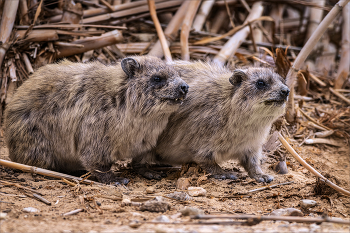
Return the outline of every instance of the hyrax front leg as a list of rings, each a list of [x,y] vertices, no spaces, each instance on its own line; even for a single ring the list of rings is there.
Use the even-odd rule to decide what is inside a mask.
[[[195,162],[204,170],[208,173],[210,173],[212,178],[219,179],[229,179],[236,180],[237,178],[237,174],[234,172],[227,172],[225,171],[217,164],[212,155],[212,153],[207,154],[209,155],[197,157],[194,162]]]
[[[267,183],[271,182],[274,178],[274,177],[270,175],[264,174],[260,166],[261,160],[261,149],[256,152],[248,151],[241,156],[240,161],[241,164],[245,169],[250,177],[256,179],[256,181],[261,182],[267,182]]]

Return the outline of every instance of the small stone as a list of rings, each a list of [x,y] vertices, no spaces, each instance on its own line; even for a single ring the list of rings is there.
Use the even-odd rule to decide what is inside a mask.
[[[152,186],[151,186],[147,188],[146,191],[147,194],[151,194],[155,193],[155,188]]]
[[[287,166],[286,161],[280,161],[275,165],[274,169],[277,174],[286,174],[288,173],[288,169]]]
[[[177,180],[176,187],[177,189],[182,190],[187,190],[190,185],[190,182],[188,178],[180,178]]]
[[[38,209],[31,207],[27,207],[23,209],[23,211],[29,213],[33,213],[40,212]]]
[[[135,220],[136,221],[132,221],[129,223],[129,227],[134,228],[134,229],[138,228],[142,225],[139,221]]]
[[[131,204],[131,200],[127,198],[124,198],[121,203],[121,204],[122,207],[126,206],[130,206]]]
[[[272,211],[270,215],[275,216],[304,216],[302,212],[300,210],[293,208],[288,208],[284,209],[277,209],[273,211]]]
[[[300,205],[301,207],[306,209],[309,208],[316,206],[317,202],[313,200],[307,199],[302,199],[304,200],[300,200]]]
[[[0,220],[5,219],[6,219],[7,215],[7,213],[5,213],[1,212],[0,215]]]
[[[201,196],[206,196],[206,190],[204,188],[200,187],[188,187],[188,193],[189,195],[194,197]]]
[[[196,208],[190,207],[186,207],[178,212],[182,213],[183,216],[187,216],[200,215],[204,215],[204,211]]]
[[[170,222],[170,221],[169,217],[168,217],[164,215],[161,215],[157,217],[153,220],[151,221],[156,222],[166,222],[166,223]]]
[[[165,212],[170,209],[170,204],[168,202],[162,201],[152,200],[150,200],[145,202],[140,206],[140,210],[142,211],[159,212]]]
[[[187,201],[192,200],[192,196],[191,198],[187,193],[183,192],[176,192],[168,194],[165,196],[181,201]]]

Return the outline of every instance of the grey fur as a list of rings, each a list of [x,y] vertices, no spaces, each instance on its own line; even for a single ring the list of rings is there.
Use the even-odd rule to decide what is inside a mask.
[[[262,152],[262,146],[266,139],[273,122],[284,113],[285,104],[289,91],[282,78],[270,68],[250,68],[236,70],[232,72],[228,69],[212,64],[197,62],[178,62],[174,65],[191,88],[185,101],[175,113],[170,117],[168,125],[161,135],[153,152],[134,159],[133,164],[142,164],[156,162],[172,164],[171,165],[195,162],[216,178],[228,178],[235,179],[235,175],[222,170],[218,164],[229,159],[238,159],[250,176],[260,182],[269,182],[274,178],[263,173],[260,167]],[[265,87],[261,80],[267,85]]]
[[[178,72],[171,66],[166,64],[158,58],[147,56],[141,57],[126,58],[120,63],[114,66],[106,66],[98,62],[85,64],[81,63],[73,63],[66,60],[57,64],[48,65],[37,70],[16,92],[11,103],[7,106],[5,115],[6,139],[9,150],[9,157],[13,161],[48,169],[63,171],[72,171],[82,169],[86,169],[93,172],[101,182],[112,182],[115,178],[110,169],[112,164],[117,160],[128,158],[145,152],[155,146],[157,138],[166,126],[171,113],[177,110],[188,90],[188,86],[180,77]]]

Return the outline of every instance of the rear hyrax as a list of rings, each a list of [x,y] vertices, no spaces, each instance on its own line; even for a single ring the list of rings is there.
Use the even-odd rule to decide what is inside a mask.
[[[158,58],[147,56],[125,58],[115,66],[107,66],[97,62],[85,64],[81,63],[73,63],[66,60],[57,64],[48,65],[39,69],[18,89],[6,110],[5,116],[6,138],[10,160],[43,168],[67,172],[84,169],[90,171],[97,176],[98,180],[107,183],[117,180],[110,170],[111,166],[116,160],[128,158],[148,151],[156,145],[157,138],[167,125],[170,114],[176,111],[185,97],[189,87],[180,77],[178,72],[171,66],[166,64]]]
[[[273,122],[284,113],[286,101],[290,90],[284,83],[284,79],[272,70],[267,68],[255,68],[237,69],[232,72],[228,69],[216,65],[199,62],[177,62],[176,68],[190,87],[188,95],[178,110],[170,117],[168,125],[159,138],[153,154],[149,153],[138,159],[133,159],[140,164],[144,163],[157,162],[172,164],[180,164],[194,162],[198,164],[214,177],[223,179],[227,178],[232,179],[236,178],[234,174],[223,171],[218,164],[229,159],[238,159],[250,176],[260,182],[269,182],[273,180],[272,176],[263,173],[260,167],[262,152],[262,147],[268,135]]]

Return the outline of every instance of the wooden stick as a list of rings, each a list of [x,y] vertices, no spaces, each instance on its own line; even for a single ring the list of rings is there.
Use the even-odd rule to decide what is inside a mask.
[[[45,169],[27,165],[22,164],[13,162],[6,160],[0,159],[0,165],[12,168],[21,170],[25,172],[33,173],[42,175],[56,178],[61,179],[63,178],[73,180],[78,180],[78,181],[82,180],[82,178],[69,175],[62,173],[57,172]],[[96,182],[89,180],[84,180],[84,183],[89,184],[91,184],[104,185],[104,184],[97,182]],[[2,181],[0,181],[0,182],[4,182]]]
[[[7,181],[4,181],[0,180],[0,183],[2,183],[6,185],[15,186],[15,187],[30,191],[31,192],[36,193],[42,195],[41,193],[33,189],[28,188],[18,184]]]
[[[311,0],[311,2],[315,4],[320,6],[320,8],[311,7],[310,10],[310,16],[309,20],[307,33],[305,39],[305,43],[309,39],[318,26],[322,20],[323,15],[323,11],[322,7],[326,6],[325,5],[325,0]]]
[[[190,2],[191,1],[184,1],[181,6],[171,20],[168,25],[164,32],[165,36],[166,36],[168,45],[170,45],[173,40],[174,40],[178,33],[178,31],[182,23],[189,6]],[[159,57],[163,57],[163,51],[159,39],[150,51],[149,51],[148,55]]]
[[[73,44],[81,45],[85,46],[81,48],[64,47],[58,48],[59,54],[57,54],[56,58],[60,58],[69,56],[86,52],[87,51],[96,49],[115,44],[122,41],[123,39],[122,35],[118,30],[114,30],[114,31],[109,32],[102,35],[98,37],[90,37],[79,40],[77,40],[70,43]]]
[[[340,93],[336,91],[332,88],[329,88],[330,91],[335,95],[344,101],[348,104],[350,104],[350,99],[346,98],[345,96]]]
[[[187,12],[183,21],[182,27],[180,40],[181,46],[181,51],[182,59],[186,61],[190,60],[188,40],[189,34],[194,17],[201,2],[201,0],[192,0],[190,4]]]
[[[295,115],[294,100],[294,85],[298,71],[304,63],[306,59],[320,38],[324,33],[330,24],[339,14],[342,9],[350,0],[340,0],[332,9],[326,16],[318,26],[304,46],[298,55],[288,73],[286,78],[286,82],[291,92],[288,99],[286,119],[289,122],[294,122]]]
[[[23,22],[20,24],[25,24],[23,25],[29,24],[28,11],[27,1],[25,0],[20,0],[19,4],[20,12],[20,20]]]
[[[245,215],[229,215],[224,214],[220,215],[201,215],[193,216],[190,218],[195,219],[211,219],[215,218],[224,219],[249,219],[254,220],[258,222],[263,221],[287,221],[291,222],[308,223],[319,223],[328,222],[347,225],[350,225],[350,221],[346,220],[336,219],[331,219],[327,217],[323,218],[309,218],[293,216],[267,216]]]
[[[204,24],[206,19],[210,12],[215,2],[215,0],[206,0],[208,1],[203,1],[197,15],[196,16],[193,23],[193,29],[197,31],[201,31],[202,28]]]
[[[0,47],[0,78],[2,75],[2,71],[1,69],[4,57],[9,47],[8,41],[11,34],[15,19],[19,3],[19,0],[13,0],[9,1],[4,1],[3,14],[1,19],[0,32],[0,41],[2,44]]]
[[[230,56],[235,53],[238,48],[241,44],[244,39],[248,36],[249,32],[250,32],[249,27],[244,27],[238,32],[233,36],[231,38],[224,46],[216,56],[214,57],[213,62],[222,66],[223,66]],[[254,3],[251,11],[244,23],[245,24],[251,21],[260,17],[263,11],[263,9],[262,2],[259,1]]]
[[[63,216],[67,216],[76,214],[80,212],[84,211],[84,209],[78,209],[71,211],[64,214],[63,215]]]
[[[33,193],[35,194],[31,194],[34,195],[32,196],[39,200],[48,205],[51,205],[51,202],[50,202],[41,196],[37,194]]]
[[[171,54],[166,40],[165,36],[158,19],[156,11],[155,4],[154,0],[148,0],[148,4],[151,16],[153,21],[155,25],[156,30],[158,35],[159,40],[161,44],[164,55],[166,62],[171,62],[172,60]]]
[[[298,155],[298,154],[290,145],[280,133],[279,132],[278,137],[281,142],[285,147],[293,156],[297,161],[301,164],[309,171],[313,174],[318,177],[327,184],[327,185],[341,193],[347,196],[350,196],[350,192],[336,185],[327,179],[321,174],[312,167],[304,160]]]
[[[33,42],[50,41],[54,41],[59,39],[58,35],[56,30],[34,30],[30,31],[24,38],[26,31],[27,30],[18,30],[16,33],[16,38],[25,40],[27,42]]]
[[[323,125],[324,124],[322,124],[318,122],[314,119],[306,114],[304,111],[299,108],[297,109],[309,120],[321,127],[327,130],[331,130],[332,129],[328,127]]]
[[[309,77],[312,79],[321,86],[324,87],[326,87],[328,85],[322,81],[317,77],[311,73],[309,73]]]

